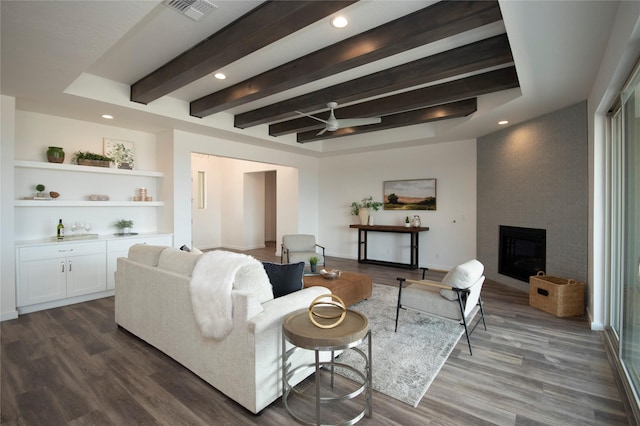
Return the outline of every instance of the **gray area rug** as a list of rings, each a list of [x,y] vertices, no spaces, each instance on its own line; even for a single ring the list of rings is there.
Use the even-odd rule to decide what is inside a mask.
[[[367,316],[372,334],[372,354],[373,388],[389,396],[416,407],[442,367],[464,331],[463,327],[454,321],[446,320],[409,310],[401,310],[397,334],[394,331],[398,288],[374,283],[371,298],[353,305],[349,308],[360,312]],[[362,369],[363,361],[360,356],[352,351],[347,351],[338,357],[337,361]],[[355,380],[354,376],[345,368],[336,369],[336,373]],[[366,342],[358,347],[367,352]]]

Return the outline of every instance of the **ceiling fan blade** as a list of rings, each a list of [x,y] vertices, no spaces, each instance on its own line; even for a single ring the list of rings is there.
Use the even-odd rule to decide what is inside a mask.
[[[321,122],[325,124],[329,124],[328,123],[327,121],[314,116],[300,111],[294,111],[299,114],[316,120]]]
[[[320,136],[324,134],[328,129],[326,127],[323,129],[318,133],[317,134],[316,136]]]
[[[381,117],[372,117],[370,118],[364,118],[342,119],[339,120],[340,128],[365,125],[381,123]]]

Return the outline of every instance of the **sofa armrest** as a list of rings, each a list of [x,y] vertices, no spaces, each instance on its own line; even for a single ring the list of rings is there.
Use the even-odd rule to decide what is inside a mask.
[[[233,312],[233,324],[245,323],[250,319],[264,311],[263,305],[260,303],[255,295],[249,292],[244,291],[232,290]]]
[[[332,292],[325,287],[317,286],[309,287],[269,301],[262,304],[263,311],[249,320],[249,327],[255,334],[259,334],[264,330],[272,327],[274,323],[282,323],[283,319],[289,314],[297,310],[307,308],[312,302],[317,297],[324,294],[329,294]]]

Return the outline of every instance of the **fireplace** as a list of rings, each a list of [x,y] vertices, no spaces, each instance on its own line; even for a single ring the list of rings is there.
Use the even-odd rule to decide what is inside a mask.
[[[538,271],[546,271],[546,230],[542,229],[527,228],[504,226],[500,226],[499,245],[499,261],[498,270],[499,274],[505,275],[523,281],[528,282],[530,276],[536,275]]]

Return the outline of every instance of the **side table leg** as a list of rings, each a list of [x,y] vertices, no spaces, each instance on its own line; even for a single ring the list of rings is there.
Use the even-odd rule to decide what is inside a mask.
[[[320,411],[321,403],[320,391],[319,362],[319,351],[315,349],[315,367],[316,401],[316,424],[319,426],[321,425]]]
[[[367,391],[367,411],[366,416],[371,418],[372,414],[372,342],[371,329],[368,332],[368,365],[367,378],[368,382]]]

